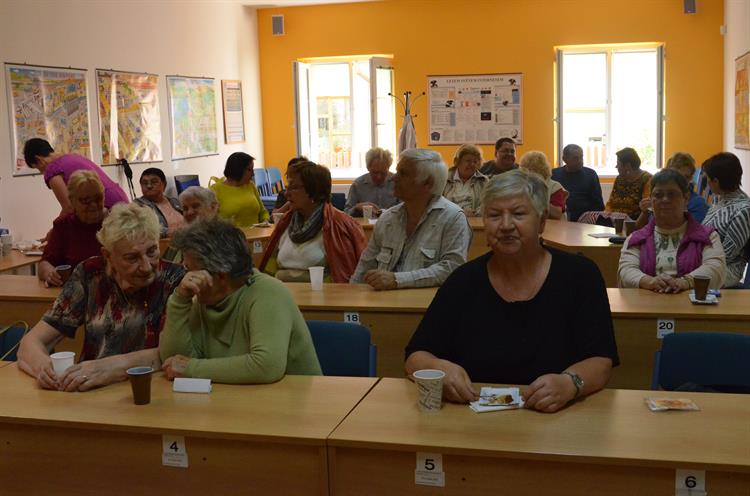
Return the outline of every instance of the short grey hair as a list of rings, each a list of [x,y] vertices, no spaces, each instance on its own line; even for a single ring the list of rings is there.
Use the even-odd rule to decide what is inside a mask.
[[[190,186],[179,194],[179,200],[181,203],[186,200],[193,198],[197,199],[205,206],[209,206],[214,204],[218,205],[218,200],[213,190],[198,186]]]
[[[393,159],[391,152],[385,149],[378,147],[374,147],[367,151],[365,158],[366,166],[369,167],[376,160],[386,164],[388,168],[392,165]]]
[[[445,188],[448,178],[448,169],[440,154],[434,151],[426,149],[408,149],[401,153],[399,157],[399,162],[414,164],[416,171],[416,181],[423,184],[429,181],[432,181],[432,195],[441,195]]]
[[[174,248],[192,256],[199,262],[202,268],[213,274],[222,273],[228,274],[232,280],[245,279],[251,275],[253,268],[252,257],[244,233],[232,224],[224,220],[218,219],[198,220],[175,233],[172,243]]]
[[[485,210],[490,204],[496,200],[525,195],[530,201],[535,210],[541,218],[548,206],[548,188],[546,182],[537,174],[519,169],[515,169],[492,177],[485,188],[482,195],[482,204]]]

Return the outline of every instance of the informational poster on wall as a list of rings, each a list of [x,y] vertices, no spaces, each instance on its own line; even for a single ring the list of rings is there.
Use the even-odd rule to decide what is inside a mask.
[[[494,144],[498,138],[507,137],[513,138],[517,144],[523,144],[523,120],[522,115],[523,93],[523,77],[521,73],[508,74],[427,76],[430,115],[429,124],[429,145]]]
[[[202,78],[178,76],[167,76],[167,81],[169,101],[172,153],[172,159],[182,159],[217,154],[218,146],[216,123],[216,110],[214,82],[214,78]]]
[[[159,75],[96,69],[100,131],[102,143],[102,164],[116,164],[118,159],[124,158],[132,164],[162,161],[160,114],[158,94]]]
[[[80,69],[47,67],[5,63],[5,68],[12,147],[12,167],[14,177],[39,173],[34,169],[28,167],[23,156],[23,148],[26,141],[31,138],[42,138],[47,140],[56,152],[75,153],[91,158],[91,152],[86,75],[86,70]]]
[[[735,147],[741,149],[750,149],[750,51],[736,59],[735,103]]]
[[[233,144],[245,142],[242,90],[242,83],[238,80],[222,80],[222,95],[224,118],[224,132],[226,144]]]

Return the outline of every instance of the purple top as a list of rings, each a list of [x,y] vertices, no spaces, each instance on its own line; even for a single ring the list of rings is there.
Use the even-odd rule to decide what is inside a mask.
[[[66,154],[51,162],[47,167],[44,173],[44,180],[49,188],[49,182],[54,176],[62,174],[65,184],[67,184],[72,173],[79,170],[90,170],[96,173],[99,177],[104,187],[105,194],[104,203],[106,208],[110,208],[117,203],[128,203],[129,201],[123,189],[106,174],[103,169],[93,162],[82,156],[74,154]]]

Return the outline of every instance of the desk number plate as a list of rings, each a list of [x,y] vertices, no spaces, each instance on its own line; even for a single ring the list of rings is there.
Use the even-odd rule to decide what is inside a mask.
[[[166,466],[188,468],[188,457],[183,436],[174,436],[164,435],[162,439],[163,450],[162,455],[162,464]]]
[[[442,455],[437,453],[416,452],[415,484],[439,487],[445,487],[445,476],[442,465]]]
[[[705,471],[686,469],[676,469],[676,496],[706,496],[705,485]]]
[[[671,334],[675,332],[676,325],[675,324],[675,320],[667,319],[657,319],[657,333],[656,335],[657,339],[663,339],[667,334]]]

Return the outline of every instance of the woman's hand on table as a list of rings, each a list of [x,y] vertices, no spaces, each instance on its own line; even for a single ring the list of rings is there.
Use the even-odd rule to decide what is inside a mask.
[[[569,376],[564,374],[546,374],[536,379],[528,388],[522,389],[522,395],[524,399],[526,408],[534,409],[540,411],[550,413],[558,411],[566,405],[576,397],[577,391],[575,385]]]
[[[39,386],[45,389],[55,390],[59,389],[59,383],[56,375],[53,368],[52,364],[51,359],[43,366],[42,366],[36,376],[37,382]]]
[[[162,365],[162,369],[166,374],[168,379],[172,380],[175,378],[186,376],[186,371],[190,358],[180,355],[174,355],[174,356],[167,358]]]
[[[464,368],[452,362],[445,360],[440,360],[436,368],[444,372],[443,387],[445,398],[449,401],[460,403],[467,403],[479,399],[479,393],[474,389],[469,376]]]
[[[98,387],[110,384],[118,380],[117,357],[109,357],[101,359],[85,361],[74,365],[67,369],[62,375],[59,380],[59,390],[68,392],[79,391],[83,392]]]

